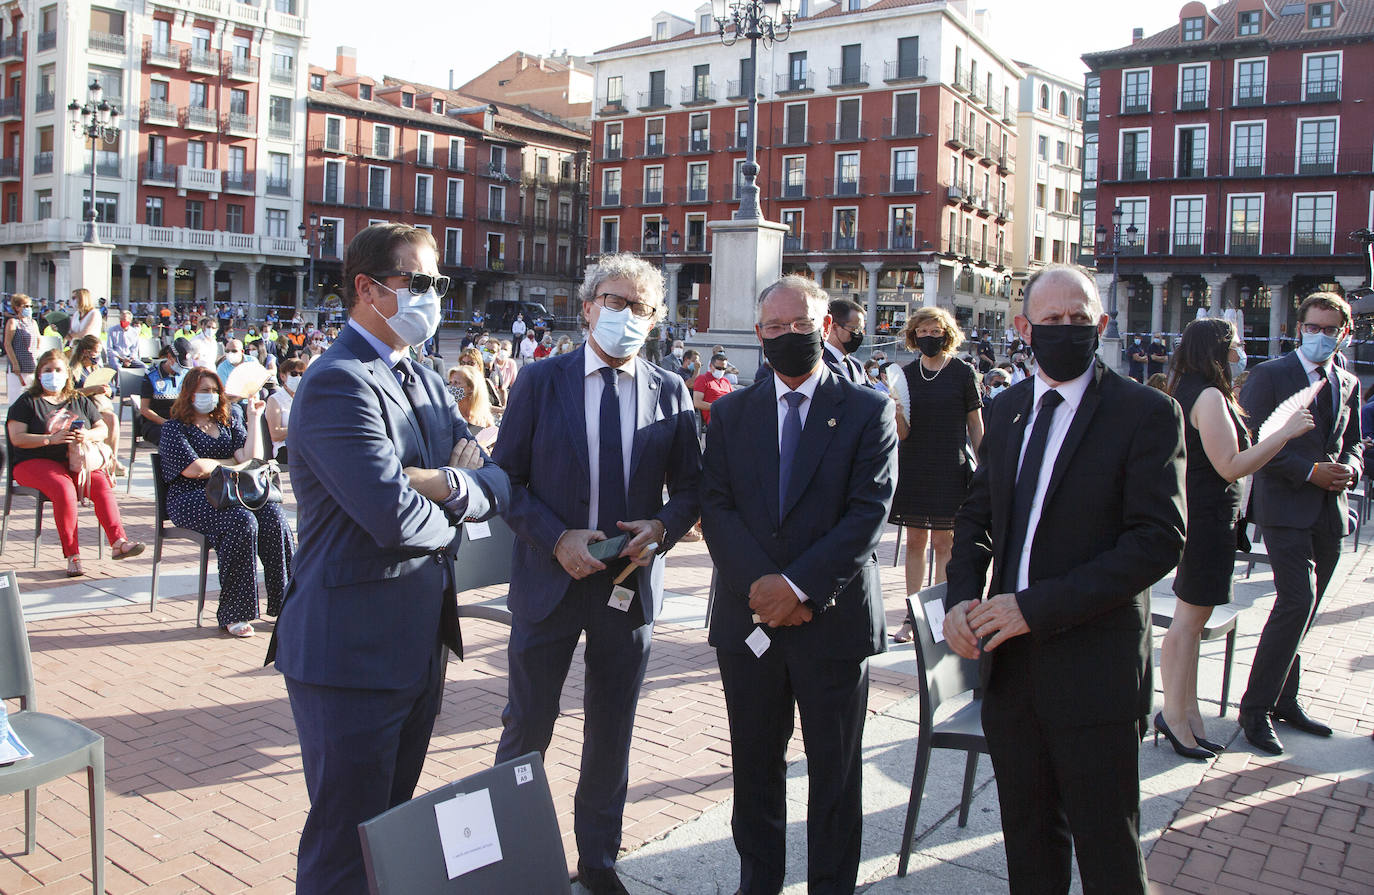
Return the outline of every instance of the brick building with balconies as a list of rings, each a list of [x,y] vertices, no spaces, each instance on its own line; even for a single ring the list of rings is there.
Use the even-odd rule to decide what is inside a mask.
[[[709,2],[695,8],[691,21],[663,12],[652,18],[650,36],[598,52],[592,57],[597,87],[593,133],[591,256],[622,249],[658,257],[668,277],[671,317],[710,326],[698,297],[709,294],[711,238],[707,220],[728,219],[737,208],[748,135],[748,96],[756,93],[760,205],[765,218],[785,223],[783,270],[814,276],[832,295],[849,295],[870,307],[870,329],[891,330],[902,323],[912,303],[925,300],[951,308],[965,325],[1001,326],[1007,308],[1005,271],[1011,266],[1010,212],[1015,190],[1016,90],[1023,71],[989,44],[984,13],[972,13],[965,0],[846,0],[842,3],[793,1],[797,16],[786,41],[760,48],[757,72],[750,72],[747,40],[723,47]]]
[[[311,66],[305,168],[307,212],[327,227],[314,266],[319,287],[330,304],[341,294],[342,252],[352,235],[372,222],[400,221],[431,230],[438,246],[440,270],[455,279],[447,304],[449,319],[469,319],[473,308],[494,297],[544,302],[554,314],[571,316],[575,284],[580,280],[585,249],[587,135],[534,111],[391,77],[379,81],[357,73],[355,51],[340,46],[333,71]]]
[[[5,80],[0,112],[5,142],[0,171],[0,289],[64,299],[70,287],[66,246],[82,238],[84,216],[93,204],[102,242],[115,245],[115,270],[109,298],[116,303],[166,302],[175,305],[238,302],[256,316],[261,306],[298,307],[302,298],[304,249],[295,229],[302,216],[301,162],[304,131],[304,85],[299,63],[307,47],[304,0],[170,0],[155,4],[19,1],[5,4],[0,54]],[[85,102],[93,82],[117,115],[118,137],[94,148],[71,130],[67,104]],[[96,195],[89,195],[93,163]]]
[[[1201,1],[1184,4],[1177,25],[1119,48],[1083,56],[1090,69],[1083,242],[1098,224],[1110,229],[1113,209],[1121,209],[1120,322],[1122,332],[1176,331],[1200,313],[1224,314],[1242,323],[1250,356],[1275,355],[1281,336],[1294,333],[1295,311],[1304,296],[1320,289],[1353,290],[1366,280],[1363,245],[1349,234],[1374,222],[1374,78],[1374,0],[1327,0],[1268,5],[1262,0],[1232,0],[1209,10]],[[1096,260],[1104,296],[1110,283],[1110,233]]]

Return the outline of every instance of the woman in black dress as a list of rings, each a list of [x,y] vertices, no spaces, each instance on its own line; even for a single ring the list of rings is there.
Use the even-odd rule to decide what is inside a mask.
[[[951,313],[938,307],[922,307],[909,317],[902,334],[908,350],[920,351],[919,359],[903,367],[893,391],[899,447],[898,477],[889,522],[906,527],[906,591],[913,594],[925,586],[927,544],[934,545],[933,585],[943,582],[952,547],[954,516],[966,497],[974,469],[974,457],[983,436],[982,405],[975,369],[954,356],[964,337]],[[893,637],[899,644],[912,638],[910,618]]]
[[[1215,606],[1230,602],[1242,496],[1241,478],[1258,470],[1273,458],[1290,438],[1306,433],[1314,424],[1311,414],[1305,410],[1295,415],[1282,429],[1253,446],[1232,389],[1233,376],[1245,365],[1234,325],[1222,318],[1203,318],[1188,325],[1174,355],[1169,390],[1184,413],[1187,456],[1186,487],[1188,512],[1186,545],[1172,585],[1177,598],[1175,614],[1160,651],[1165,708],[1155,716],[1156,738],[1162,732],[1182,757],[1209,759],[1223,747],[1207,740],[1197,699],[1197,672],[1201,634]]]

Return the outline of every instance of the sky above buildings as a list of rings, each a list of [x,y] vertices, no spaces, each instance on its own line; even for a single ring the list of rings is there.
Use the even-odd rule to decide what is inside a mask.
[[[333,68],[335,46],[348,45],[357,48],[359,72],[376,77],[386,74],[447,87],[450,69],[457,87],[517,49],[539,54],[565,50],[578,56],[648,35],[652,16],[664,9],[689,19],[701,0],[517,0],[460,0],[452,4],[437,4],[424,0],[314,0],[311,9],[309,62]],[[1078,77],[1085,71],[1080,54],[1128,44],[1132,27],[1143,27],[1147,35],[1174,24],[1184,0],[1144,0],[1128,3],[1105,3],[1095,0],[974,0],[973,7],[989,9],[993,19],[992,44],[1015,58],[1065,76]]]

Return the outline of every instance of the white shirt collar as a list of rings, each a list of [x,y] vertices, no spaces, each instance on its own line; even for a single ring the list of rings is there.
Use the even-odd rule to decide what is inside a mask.
[[[388,362],[388,366],[393,368],[407,353],[405,349],[397,350],[383,342],[360,325],[356,319],[350,317],[348,324],[363,337],[376,352],[380,358]]]
[[[1313,372],[1325,367],[1324,375],[1329,378],[1331,373],[1331,369],[1334,364],[1334,354],[1327,360],[1325,365],[1319,365],[1310,361],[1306,355],[1299,348],[1292,353],[1296,354],[1306,373],[1310,381]]]
[[[825,348],[829,354],[842,364],[845,362],[846,355],[839,349],[827,340],[823,343]]]
[[[1055,387],[1054,390],[1058,391],[1066,404],[1072,411],[1076,411],[1096,370],[1095,360],[1084,373],[1072,380]],[[1052,388],[1038,371],[1034,381],[1034,399],[1031,410],[1039,409],[1041,398]]]
[[[584,378],[590,376],[602,368],[611,366],[604,362],[588,341],[584,343]],[[635,378],[637,368],[636,359],[632,357],[627,363],[620,367],[614,369]]]
[[[824,363],[794,390],[802,394],[808,399],[812,398],[818,386],[820,377],[825,368]],[[788,388],[776,374],[773,377],[775,388],[776,401],[781,402],[786,394],[793,390]]]

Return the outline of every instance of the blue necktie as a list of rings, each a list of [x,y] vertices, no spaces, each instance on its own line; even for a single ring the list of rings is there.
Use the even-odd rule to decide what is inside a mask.
[[[617,521],[627,521],[627,502],[625,490],[620,406],[617,371],[604,366],[600,371],[604,384],[601,399],[599,421],[599,465],[597,529],[612,538],[618,534]]]
[[[1002,569],[1002,593],[1015,593],[1018,583],[1020,560],[1028,530],[1030,512],[1041,475],[1049,433],[1057,407],[1063,402],[1063,396],[1053,389],[1046,392],[1042,398],[1016,481]]]
[[[791,391],[782,396],[789,406],[782,424],[779,459],[779,512],[781,517],[787,502],[788,489],[794,457],[801,438],[802,427],[800,407],[806,396],[798,391]]]

